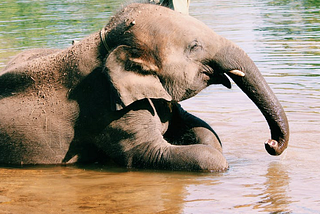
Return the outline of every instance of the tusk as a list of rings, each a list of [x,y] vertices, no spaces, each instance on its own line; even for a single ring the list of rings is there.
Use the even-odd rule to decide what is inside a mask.
[[[245,76],[245,73],[239,70],[232,70],[228,72],[238,76],[243,77]]]

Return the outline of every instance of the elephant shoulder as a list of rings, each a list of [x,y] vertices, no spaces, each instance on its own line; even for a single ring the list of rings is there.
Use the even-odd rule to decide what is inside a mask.
[[[27,73],[17,72],[7,72],[1,75],[0,76],[0,99],[4,97],[12,96],[15,92],[16,93],[23,91],[34,83],[34,81]]]
[[[0,72],[0,98],[10,96],[16,93],[23,91],[35,82],[31,75],[27,72],[33,65],[37,65],[36,61],[39,61],[40,58],[48,56],[58,52],[58,49],[30,49],[32,50],[27,50],[20,53],[10,60],[4,70]]]
[[[11,69],[14,67],[18,67],[26,63],[38,58],[47,56],[55,53],[61,50],[59,49],[42,49],[38,48],[40,49],[32,49],[23,51],[10,60],[4,70],[4,71],[7,70]]]

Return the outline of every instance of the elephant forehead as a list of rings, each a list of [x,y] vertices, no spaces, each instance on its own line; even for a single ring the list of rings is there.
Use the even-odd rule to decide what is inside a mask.
[[[192,39],[195,37],[201,37],[207,33],[204,32],[213,31],[203,23],[196,19],[188,15],[185,15],[162,6],[152,5],[139,5],[138,9],[134,12],[132,16],[132,21],[129,23],[134,23],[133,30],[138,30],[135,33],[137,37],[142,37],[147,38],[155,42],[163,40],[163,39],[170,40],[174,39],[178,41],[182,41],[187,40],[188,36]]]

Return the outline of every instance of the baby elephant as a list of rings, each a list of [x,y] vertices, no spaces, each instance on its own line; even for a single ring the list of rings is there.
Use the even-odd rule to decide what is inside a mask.
[[[64,50],[50,49],[39,49],[22,52],[10,61],[0,75],[0,164],[52,164],[81,162],[112,161],[121,166],[127,167],[178,170],[222,171],[229,167],[222,153],[221,144],[217,135],[207,123],[183,110],[178,102],[192,97],[211,84],[221,84],[230,89],[231,85],[227,75],[236,83],[259,108],[269,124],[272,139],[266,141],[265,146],[270,155],[280,155],[287,147],[289,135],[288,124],[284,110],[251,59],[236,45],[215,33],[205,25],[196,19],[161,6],[150,4],[141,4],[133,3],[120,10],[101,31],[95,33]]]

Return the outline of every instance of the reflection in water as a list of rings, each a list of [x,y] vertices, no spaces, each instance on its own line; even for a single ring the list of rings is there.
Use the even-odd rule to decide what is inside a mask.
[[[173,213],[180,213],[185,193],[185,185],[196,184],[195,175],[189,174],[179,174],[150,172],[104,171],[85,169],[80,169],[73,167],[50,167],[48,168],[12,169],[0,169],[0,213],[4,212],[13,213],[49,213],[81,213],[158,213],[162,212]]]
[[[242,195],[243,199],[238,201],[238,202],[234,207],[237,211],[245,213],[284,213],[291,213],[292,210],[289,205],[293,202],[288,194],[291,180],[285,165],[281,162],[270,162],[267,168],[268,168],[266,173],[258,176],[263,179],[258,180],[252,173],[245,181],[238,180],[245,188]]]
[[[286,169],[281,163],[277,162],[270,162],[266,176],[267,180],[264,184],[265,188],[262,195],[258,196],[263,199],[259,203],[259,204],[254,206],[255,209],[262,209],[267,212],[272,213],[289,213],[291,210],[287,207],[291,202],[289,197],[287,196],[287,192],[289,188],[290,178]]]
[[[141,214],[158,213],[173,213],[171,214],[183,213],[184,204],[190,202],[185,200],[188,193],[187,186],[210,186],[215,185],[214,178],[207,179],[208,173],[165,172],[157,171],[128,171],[124,169],[112,168],[107,170],[98,166],[91,166],[83,168],[79,168],[72,166],[65,167],[46,167],[6,168],[0,168],[0,213],[32,213],[36,214],[49,213],[118,213],[127,214],[137,213]],[[209,174],[211,177],[215,174]],[[205,190],[199,193],[205,193]],[[201,196],[196,194],[197,198]]]

